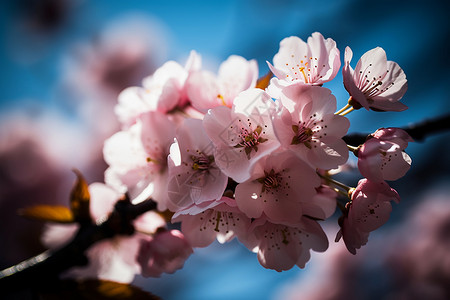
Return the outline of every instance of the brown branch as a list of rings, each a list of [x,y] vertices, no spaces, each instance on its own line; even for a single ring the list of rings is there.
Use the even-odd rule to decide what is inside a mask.
[[[105,222],[100,224],[84,223],[75,236],[68,244],[57,250],[49,250],[45,252],[9,268],[0,271],[0,290],[2,293],[18,291],[23,289],[34,288],[45,286],[57,279],[59,274],[72,267],[79,266],[83,266],[88,264],[88,260],[84,253],[90,247],[97,242],[118,235],[131,235],[135,232],[132,222],[138,216],[148,211],[156,209],[156,203],[151,200],[147,200],[135,205],[131,204],[130,200],[126,199],[117,202],[113,211]]]
[[[424,142],[425,138],[431,135],[446,131],[450,131],[450,114],[436,118],[427,120],[420,122],[414,123],[408,126],[402,127],[415,141],[420,142]],[[343,137],[344,141],[349,145],[357,147],[365,142],[367,137],[369,134],[356,133],[352,133],[347,135]]]

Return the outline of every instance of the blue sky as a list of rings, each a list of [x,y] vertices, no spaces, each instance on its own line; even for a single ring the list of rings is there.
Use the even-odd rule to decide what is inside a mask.
[[[271,61],[278,48],[278,44],[285,36],[296,35],[305,40],[312,32],[318,31],[336,41],[342,55],[347,44],[354,50],[354,66],[358,58],[366,51],[380,45],[386,50],[388,59],[398,62],[407,75],[410,88],[402,101],[411,108],[403,113],[370,113],[362,110],[349,116],[352,125],[350,131],[371,132],[382,126],[399,126],[450,112],[448,85],[450,81],[448,50],[450,46],[449,5],[447,1],[394,1],[382,0],[371,2],[353,0],[323,1],[266,0],[230,1],[102,1],[68,0],[70,8],[55,28],[42,34],[41,39],[35,39],[37,32],[20,30],[24,17],[23,8],[14,1],[2,1],[0,5],[0,88],[0,112],[7,115],[12,108],[21,109],[31,105],[62,111],[68,117],[75,118],[59,100],[56,91],[61,81],[64,59],[69,56],[77,44],[91,41],[112,23],[125,18],[146,18],[154,27],[148,31],[161,34],[153,42],[166,48],[160,59],[172,59],[183,62],[193,48],[202,55],[206,66],[215,71],[219,63],[233,53],[258,61],[261,75],[268,71],[265,61]],[[280,274],[260,267],[254,254],[236,243],[224,246],[214,245],[209,248],[200,250],[186,264],[185,269],[174,274],[138,283],[166,299],[270,299],[282,284],[298,276],[307,276],[308,270],[295,269]],[[341,73],[336,79],[327,85],[337,97],[339,106],[344,106],[348,96],[342,86]],[[426,164],[426,147],[420,144],[411,146],[410,155],[423,171]],[[437,145],[449,148],[449,141],[434,137],[427,146]],[[399,181],[398,188],[408,195],[407,181]],[[448,159],[442,163],[448,166]]]

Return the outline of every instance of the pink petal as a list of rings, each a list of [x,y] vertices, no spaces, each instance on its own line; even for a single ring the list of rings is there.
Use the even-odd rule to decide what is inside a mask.
[[[313,143],[313,146],[307,154],[308,161],[312,163],[315,166],[322,169],[331,169],[336,168],[340,165],[346,163],[349,155],[347,145],[342,139],[338,138],[328,137],[327,143]]]
[[[206,71],[199,71],[191,74],[186,82],[186,88],[187,94],[190,100],[193,107],[202,112],[206,113],[208,109],[218,106],[222,105],[221,100],[218,96],[220,93],[219,85],[217,81],[216,77],[213,73]]]
[[[114,204],[118,201],[121,196],[117,191],[102,183],[92,183],[89,187],[89,191],[91,196],[90,203],[90,212],[93,219],[97,221],[108,216],[112,212],[114,208]]]
[[[228,106],[231,106],[234,99],[240,92],[250,88],[255,87],[258,76],[258,67],[255,60],[248,61],[244,58],[236,55],[232,55],[225,61],[221,65],[218,72],[218,77],[222,88],[221,90]]]
[[[400,150],[395,152],[397,153],[387,154],[386,159],[390,160],[384,164],[381,168],[381,172],[384,179],[389,181],[398,179],[404,176],[410,168],[412,161],[408,154]]]
[[[264,209],[264,203],[260,197],[262,185],[258,182],[252,181],[246,181],[248,182],[241,183],[237,185],[235,193],[236,201],[238,208],[250,218],[257,218],[261,216]]]
[[[238,123],[237,120],[233,119],[231,113],[231,109],[225,106],[221,106],[212,109],[208,111],[203,120],[203,126],[205,131],[208,136],[213,142],[216,146],[229,145],[236,145],[238,142],[237,138],[236,127]]]

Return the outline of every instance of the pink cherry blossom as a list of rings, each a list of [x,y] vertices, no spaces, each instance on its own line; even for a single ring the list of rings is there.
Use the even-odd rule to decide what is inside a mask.
[[[199,204],[206,201],[217,200],[221,198],[227,184],[228,180],[227,176],[217,167],[214,157],[214,147],[205,132],[203,128],[201,120],[193,119],[186,119],[184,123],[178,128],[175,142],[170,148],[170,154],[168,159],[169,169],[169,182],[167,191],[169,198],[169,209],[176,211],[194,204]]]
[[[273,117],[273,124],[275,133],[282,146],[291,151],[315,167],[326,169],[336,168],[346,162],[348,158],[348,148],[342,137],[346,134],[350,124],[347,118],[334,114],[336,110],[336,100],[329,89],[321,87],[298,85],[294,85],[286,87],[282,91],[281,100],[283,107],[280,114]]]
[[[336,242],[342,237],[349,252],[356,255],[356,250],[367,243],[370,232],[375,230],[388,221],[392,207],[389,201],[394,201],[399,204],[400,198],[398,193],[385,182],[372,182],[367,179],[363,179],[358,182],[356,189],[352,192],[351,201],[348,206],[348,213],[341,222],[341,230],[337,233]]]
[[[215,162],[225,174],[238,182],[246,181],[250,176],[250,169],[253,164],[279,147],[279,143],[274,134],[272,127],[271,116],[276,110],[276,106],[268,94],[262,90],[255,88],[241,93],[236,97],[232,109],[222,106],[211,109],[205,116],[203,122],[206,133],[217,148],[215,152]]]
[[[248,248],[254,252],[257,252],[259,262],[263,267],[275,270],[279,272],[290,269],[296,265],[303,269],[310,258],[310,250],[321,252],[325,251],[328,247],[328,240],[320,225],[316,221],[303,217],[297,224],[293,225],[274,224],[268,221],[263,217],[254,221],[250,229],[250,233],[245,236],[239,236],[240,241]]]
[[[245,235],[250,225],[250,219],[245,216],[238,208],[235,200],[227,197],[223,197],[218,201],[213,201],[207,202],[197,205],[193,205],[176,213],[173,218],[172,222],[181,222],[181,228],[187,239],[193,247],[205,247],[209,245],[216,239],[222,244],[231,240],[237,235]]]
[[[64,276],[79,278],[97,278],[126,283],[131,282],[136,274],[140,273],[140,268],[135,259],[140,247],[140,241],[150,239],[150,235],[139,233],[142,232],[153,234],[157,229],[166,225],[165,220],[155,212],[147,212],[133,222],[137,232],[131,236],[116,236],[112,239],[104,240],[98,242],[87,250],[87,255],[89,259],[89,265],[85,267],[78,267],[70,269]],[[122,195],[118,192],[105,184],[99,183],[94,183],[89,186],[90,198],[90,213],[94,222],[99,223],[103,222],[113,210],[115,204]],[[74,224],[64,225],[53,225],[47,225],[46,231],[43,233],[42,240],[44,244],[51,248],[59,248],[70,240],[75,234],[78,226]]]
[[[340,53],[336,46],[336,42],[330,38],[326,39],[319,33],[315,32],[308,38],[307,43],[297,37],[293,36],[283,39],[280,43],[280,47],[279,51],[273,58],[274,66],[267,62],[271,70],[277,78],[272,80],[271,84],[281,87],[296,83],[300,83],[312,85],[320,85],[333,79],[339,70],[340,66]]]
[[[188,96],[193,106],[200,111],[207,112],[208,109],[222,105],[231,107],[234,99],[240,92],[255,87],[258,76],[258,67],[255,60],[248,61],[241,56],[232,55],[220,65],[217,76],[210,72],[204,70],[193,73],[188,79],[186,83],[187,91]]]
[[[309,205],[304,205],[303,210],[303,214],[307,216],[322,220],[324,220],[332,216],[336,209],[336,199],[337,195],[335,191],[329,187],[323,184],[317,188],[316,187],[317,194],[313,197],[311,202],[307,203]]]
[[[186,260],[193,252],[192,248],[180,231],[176,230],[163,230],[156,233],[152,239],[148,240],[142,240],[137,258],[137,260],[141,267],[141,272],[144,277],[158,277],[163,273],[173,273],[177,270],[182,268]]]
[[[295,223],[299,221],[303,213],[303,207],[307,208],[312,205],[312,198],[317,194],[316,189],[320,184],[320,179],[313,168],[289,152],[279,152],[270,155],[258,162],[252,169],[251,176],[248,180],[237,185],[235,193],[236,202],[240,210],[250,218],[260,218],[264,212],[268,219],[274,222],[284,222]]]
[[[385,51],[379,47],[370,50],[363,55],[358,62],[354,71],[350,65],[353,54],[352,50],[348,47],[345,48],[345,64],[342,71],[343,75],[344,85],[347,90],[354,101],[368,110],[370,109],[382,111],[402,111],[408,108],[402,103],[398,102],[403,96],[407,89],[407,84],[406,75],[397,63],[387,60]]]
[[[130,87],[121,92],[118,98],[118,104],[115,109],[117,115],[122,124],[126,127],[134,123],[137,117],[142,113],[149,111],[157,111],[166,113],[178,107],[182,107],[187,104],[187,99],[185,83],[190,73],[200,69],[201,60],[195,51],[192,51],[185,67],[174,61],[169,61],[156,70],[154,74],[148,77],[143,80],[143,87]]]
[[[411,164],[411,158],[403,150],[407,147],[408,143],[413,141],[409,134],[405,131],[399,128],[383,128],[376,131],[360,148],[358,152],[358,167],[362,175],[372,181],[396,180],[404,176],[409,169]]]
[[[118,132],[105,141],[104,150],[104,159],[110,165],[105,174],[105,182],[123,192],[128,191],[131,199],[138,198],[133,202],[138,202],[150,196],[158,203],[158,207],[161,211],[166,209],[168,176],[167,161],[169,150],[175,136],[175,127],[174,123],[168,120],[167,116],[157,112],[147,112],[139,117],[136,124],[125,130]]]

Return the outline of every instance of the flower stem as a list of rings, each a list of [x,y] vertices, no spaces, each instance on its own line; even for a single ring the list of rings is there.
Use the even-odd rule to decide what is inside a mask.
[[[320,173],[317,173],[320,177],[326,180],[326,181],[331,183],[343,189],[348,193],[352,188],[340,182],[335,180],[330,177],[321,175]],[[348,194],[345,194],[346,197],[348,197]]]
[[[353,111],[354,109],[355,108],[351,107],[349,109],[339,114],[339,115],[344,116]]]
[[[348,198],[348,193],[341,190],[337,188],[333,188],[334,191],[338,194],[347,198]]]
[[[347,144],[347,147],[351,153],[352,152],[355,156],[358,156],[358,153],[360,148],[359,146],[357,147],[352,146]]]
[[[343,112],[351,107],[351,106],[350,104],[346,104],[346,105],[335,113],[335,115],[341,114]]]

